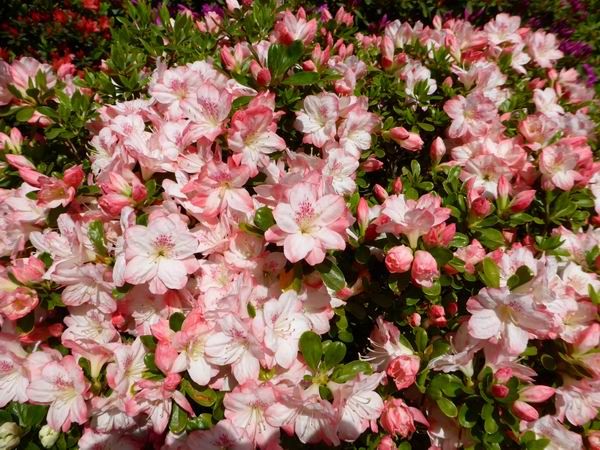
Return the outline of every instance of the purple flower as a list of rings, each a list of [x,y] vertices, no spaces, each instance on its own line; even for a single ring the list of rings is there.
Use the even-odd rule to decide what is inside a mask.
[[[586,83],[587,87],[594,87],[595,85],[598,81],[598,77],[592,65],[586,63],[582,65],[586,75]]]
[[[568,39],[562,41],[558,48],[566,54],[576,58],[583,58],[588,56],[592,54],[593,48],[588,44],[584,42],[580,41],[573,41]]]

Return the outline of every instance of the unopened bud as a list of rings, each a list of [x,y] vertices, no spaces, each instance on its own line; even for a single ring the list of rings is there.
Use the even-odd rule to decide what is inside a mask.
[[[60,435],[60,431],[56,431],[49,426],[45,425],[39,430],[39,439],[41,443],[44,448],[50,448],[54,446]]]

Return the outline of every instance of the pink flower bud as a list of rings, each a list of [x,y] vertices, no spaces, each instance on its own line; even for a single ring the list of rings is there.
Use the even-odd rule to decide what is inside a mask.
[[[458,311],[458,305],[456,302],[452,302],[447,305],[446,310],[447,313],[452,316],[456,314]]]
[[[496,379],[498,383],[503,383],[503,384],[507,382],[512,378],[513,374],[513,373],[512,369],[508,368],[501,368],[496,371],[495,375],[495,379]]]
[[[554,395],[555,389],[551,387],[542,385],[531,385],[533,386],[528,386],[522,389],[519,394],[519,399],[525,402],[534,403],[538,403],[543,402],[547,400]]]
[[[397,450],[397,447],[391,436],[387,435],[380,440],[380,441],[377,447],[377,450]]]
[[[302,67],[304,71],[311,72],[317,72],[317,68],[315,64],[312,60],[307,60],[302,63]]]
[[[527,421],[533,421],[539,419],[539,414],[537,410],[529,404],[519,400],[518,400],[513,403],[512,410],[515,415],[521,419]]]
[[[409,151],[417,151],[421,149],[423,145],[423,142],[419,135],[415,133],[407,131],[404,127],[395,127],[390,130],[389,133],[390,138],[403,148]]]
[[[432,286],[434,281],[439,277],[439,271],[436,260],[428,251],[417,250],[415,253],[411,271],[411,277],[413,282],[420,287],[424,287],[428,288]]]
[[[410,386],[415,382],[416,376],[419,371],[420,363],[419,357],[415,355],[403,355],[393,359],[389,364],[386,370],[387,375],[393,378],[395,384],[398,390],[404,389]]]
[[[510,391],[508,387],[504,385],[498,384],[494,384],[491,388],[491,392],[494,397],[500,398],[504,398],[508,395]]]
[[[381,64],[384,70],[390,69],[393,65],[394,55],[395,49],[394,44],[392,40],[389,36],[384,36],[381,41],[380,49],[382,57]]]
[[[11,268],[11,272],[16,279],[21,283],[25,284],[40,281],[42,278],[46,270],[43,262],[34,256],[30,256],[29,258],[22,258],[15,260],[14,264]]]
[[[471,210],[476,216],[480,217],[484,217],[490,214],[492,207],[491,203],[487,199],[483,197],[478,197],[472,201],[471,206]]]
[[[398,194],[402,193],[403,189],[403,185],[402,180],[400,177],[397,177],[394,181],[392,186],[394,194]]]
[[[409,247],[402,245],[396,246],[389,250],[385,258],[385,263],[387,268],[390,273],[403,273],[409,271],[413,260],[413,252]]]
[[[507,199],[509,194],[510,194],[510,185],[508,181],[504,175],[501,175],[498,181],[498,187],[497,189],[498,193],[498,197],[501,199]]]
[[[72,187],[76,188],[80,185],[83,180],[85,175],[81,165],[77,165],[68,169],[64,172],[63,181],[68,185]]]
[[[359,226],[362,231],[366,230],[368,226],[369,222],[369,207],[367,202],[365,198],[361,197],[359,200],[357,207],[357,217]]]
[[[453,79],[449,76],[443,80],[442,85],[446,86],[447,87],[452,87],[453,85]]]
[[[536,193],[536,190],[527,190],[517,193],[508,206],[512,212],[522,212],[528,208],[535,197]]]
[[[270,83],[271,79],[271,75],[269,70],[261,66],[257,61],[253,60],[250,64],[250,71],[253,77],[257,82],[261,86],[266,86]]]
[[[592,431],[588,432],[587,438],[590,450],[600,450],[600,431],[595,430],[597,431]]]
[[[381,185],[377,184],[373,187],[373,192],[378,201],[382,203],[388,198],[388,194],[386,190]]]
[[[420,314],[416,313],[412,313],[408,318],[408,321],[409,325],[413,327],[417,327],[421,325],[421,318]]]
[[[444,142],[441,137],[437,136],[434,140],[431,145],[430,150],[430,155],[434,165],[438,164],[442,159],[446,152],[446,147]]]
[[[404,401],[398,398],[391,398],[385,401],[383,411],[380,418],[380,422],[385,431],[393,435],[401,436],[405,438],[412,434],[416,429],[411,411]]]
[[[361,168],[366,172],[374,172],[381,169],[383,166],[383,162],[382,162],[374,157],[373,156],[369,156],[365,161],[360,164]]]
[[[236,61],[229,47],[225,46],[221,48],[220,53],[221,59],[225,68],[231,71],[235,69],[236,65]]]

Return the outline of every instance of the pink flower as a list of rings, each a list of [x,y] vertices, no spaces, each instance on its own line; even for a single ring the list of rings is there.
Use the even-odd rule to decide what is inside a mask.
[[[126,233],[125,246],[126,265],[125,270],[125,281],[132,284],[140,284],[149,282],[150,292],[160,294],[164,293],[169,289],[180,289],[184,287],[187,281],[187,275],[193,273],[199,268],[199,264],[194,255],[198,250],[199,244],[195,236],[191,234],[186,225],[178,214],[171,214],[167,216],[157,218],[151,221],[147,227],[137,225],[129,228]]]
[[[419,198],[417,201],[405,198],[403,194],[398,195],[393,195],[386,199],[382,207],[377,230],[379,232],[391,232],[397,235],[402,234],[406,235],[411,248],[416,248],[419,237],[426,234],[431,228],[444,222],[450,215],[450,209],[441,207],[441,198],[432,194],[427,194]]]
[[[380,422],[386,432],[392,435],[407,438],[416,430],[415,421],[429,425],[421,412],[415,408],[407,406],[402,399],[396,398],[391,398],[385,401],[383,411],[380,418]]]
[[[305,97],[302,110],[296,113],[297,116],[295,124],[296,129],[305,134],[303,142],[308,143],[320,148],[328,141],[334,138],[336,133],[336,122],[339,116],[339,110],[338,97],[334,94],[323,93],[318,95],[312,95]]]
[[[577,381],[566,376],[563,386],[556,390],[556,402],[557,418],[562,422],[565,418],[574,425],[581,426],[594,419],[600,409],[600,381],[596,380],[581,379]]]
[[[369,376],[360,375],[352,381],[339,385],[335,383],[328,383],[334,394],[334,406],[341,414],[340,423],[338,427],[338,436],[343,440],[347,442],[353,442],[368,428],[370,423],[378,419],[383,409],[383,402],[379,394],[375,392],[383,377],[382,374],[376,373]]]
[[[249,381],[234,389],[232,392],[225,395],[223,402],[225,409],[225,417],[240,429],[244,430],[254,445],[263,448],[270,442],[279,440],[279,428],[271,425],[267,420],[265,413],[268,407],[276,402],[276,393],[272,385],[269,383],[258,385],[256,381]]]
[[[403,245],[392,247],[387,253],[385,259],[385,263],[387,268],[390,273],[403,273],[409,271],[413,260],[413,254],[412,250],[408,247]]]
[[[34,403],[51,405],[48,411],[47,421],[50,427],[57,431],[67,432],[70,428],[72,421],[83,425],[88,419],[88,409],[85,401],[89,385],[86,381],[82,370],[72,355],[67,355],[60,362],[52,361],[44,366],[39,376],[32,379],[27,391],[28,398]]]
[[[528,295],[513,293],[507,288],[494,289],[490,288],[483,288],[478,295],[468,300],[467,309],[472,315],[468,323],[469,332],[471,336],[478,339],[489,340],[495,343],[500,343],[507,352],[512,355],[517,355],[524,351],[527,346],[530,334],[542,336],[552,328],[552,315],[535,304],[532,297]]]
[[[188,448],[192,449],[196,448],[200,448],[208,450],[221,450],[225,449],[232,450],[252,450],[255,446],[243,429],[238,428],[229,419],[224,419],[217,422],[213,427],[208,430],[196,431],[190,433],[186,443]]]
[[[39,299],[36,291],[27,287],[15,284],[6,274],[2,267],[0,267],[0,313],[10,320],[17,320],[29,314],[38,305]]]
[[[274,33],[278,41],[286,45],[290,45],[293,41],[297,40],[302,41],[305,46],[309,44],[315,39],[317,28],[317,21],[314,19],[307,21],[306,16],[303,9],[301,7],[295,16],[291,11],[287,10],[283,13],[283,16],[275,25]]]
[[[278,203],[273,212],[276,224],[265,233],[265,239],[269,242],[275,242],[279,245],[283,245],[286,258],[291,262],[295,262],[305,259],[311,266],[323,262],[327,249],[342,250],[346,247],[345,236],[345,230],[349,224],[347,216],[348,212],[342,197],[332,194],[319,196],[315,186],[307,183],[300,183],[291,190],[288,202]]]
[[[4,408],[9,402],[13,401],[24,403],[28,401],[27,389],[30,375],[26,365],[27,352],[21,347],[17,337],[6,333],[0,333],[0,407]]]
[[[208,219],[214,218],[225,211],[233,211],[246,214],[253,211],[253,202],[248,191],[244,187],[250,176],[250,169],[246,166],[236,166],[231,158],[227,164],[219,161],[211,161],[205,165],[196,178],[184,187],[183,192],[192,195],[191,203],[202,209],[202,215]]]
[[[495,105],[492,101],[481,95],[471,93],[466,98],[460,95],[449,100],[444,104],[444,110],[452,120],[451,126],[448,131],[448,135],[453,138],[460,138],[466,135],[473,136],[483,136],[489,129],[491,124],[497,116],[497,109]]]
[[[393,378],[395,384],[398,390],[404,389],[410,386],[415,382],[416,376],[419,371],[420,363],[419,357],[415,355],[402,355],[393,359],[388,366],[386,371],[387,375]]]
[[[34,256],[30,256],[29,258],[22,258],[15,260],[10,270],[13,276],[22,284],[40,282],[46,270],[44,263],[41,260]]]
[[[414,283],[421,287],[431,287],[436,279],[439,277],[439,271],[436,260],[428,251],[416,250],[411,270],[411,278]]]
[[[233,374],[238,383],[242,384],[248,381],[256,381],[260,371],[260,364],[259,360],[263,355],[263,350],[259,342],[251,332],[248,321],[243,321],[233,316],[227,315],[219,321],[220,331],[216,332],[207,338],[205,345],[205,350],[208,361],[214,364],[222,366],[227,365],[231,365]]]
[[[531,33],[526,40],[528,50],[534,61],[542,68],[549,68],[553,67],[554,61],[563,57],[563,53],[558,48],[558,43],[554,34],[538,30],[538,31]]]
[[[147,195],[147,191],[145,186],[133,172],[127,169],[124,169],[119,172],[108,172],[109,182],[99,183],[104,195],[100,198],[99,203],[103,210],[114,216],[119,215],[122,210],[125,206],[134,206],[145,199]]]
[[[549,443],[545,448],[548,450],[581,450],[583,446],[582,438],[580,434],[568,430],[554,417],[547,415],[539,419],[532,422],[521,422],[521,432],[531,431],[535,434],[537,439],[548,439]]]
[[[476,270],[475,265],[482,261],[486,257],[486,252],[478,240],[474,239],[468,246],[457,249],[454,253],[455,256],[465,262],[464,268],[467,273],[474,274]]]
[[[322,441],[326,444],[333,445],[339,445],[339,440],[336,433],[337,425],[337,415],[331,403],[321,399],[318,393],[314,392],[303,391],[299,386],[294,386],[289,393],[282,395],[279,401],[267,408],[266,419],[272,426],[284,428],[289,433],[294,433],[303,444],[312,444]]]
[[[370,346],[369,351],[366,356],[362,356],[361,358],[370,362],[375,371],[380,371],[385,370],[393,359],[402,356],[413,356],[412,350],[404,345],[400,340],[400,330],[392,323],[384,320],[382,316],[378,316],[376,320],[376,324],[369,337]]]
[[[291,290],[283,293],[278,299],[272,299],[266,302],[263,307],[263,312],[265,332],[264,338],[265,346],[273,352],[276,363],[284,368],[289,368],[296,359],[298,351],[298,342],[303,332],[309,330],[309,322],[306,317],[302,312],[302,304],[299,300],[295,291]]]
[[[276,134],[276,124],[274,121],[274,114],[271,109],[265,106],[257,106],[237,111],[233,116],[231,122],[231,126],[228,132],[228,144],[230,148],[235,154],[233,158],[239,164],[243,164],[252,170],[253,174],[257,174],[257,166],[263,167],[267,165],[269,160],[268,155],[274,152],[286,149],[286,143],[281,137]]]

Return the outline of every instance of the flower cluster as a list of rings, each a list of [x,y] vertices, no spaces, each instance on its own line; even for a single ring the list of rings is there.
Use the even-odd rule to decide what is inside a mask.
[[[279,449],[311,444],[385,450],[407,447],[406,441],[419,448],[600,448],[600,322],[597,317],[600,295],[600,164],[595,156],[596,99],[575,70],[558,66],[563,55],[553,34],[522,27],[519,17],[500,14],[480,29],[466,20],[434,18],[432,25],[393,21],[379,34],[356,33],[354,14],[341,9],[292,10],[270,1],[226,1],[227,9],[207,9],[197,16],[186,10],[169,21],[167,8],[155,12],[142,2],[132,9],[138,29],[164,33],[163,46],[194,41],[197,53],[181,44],[180,53],[164,53],[130,77],[118,72],[121,42],[117,41],[105,71],[79,78],[68,64],[57,71],[28,57],[0,63],[0,99],[6,127],[0,135],[0,362],[0,439],[6,449],[26,444],[48,448]]]

